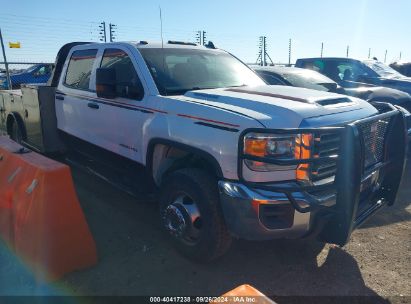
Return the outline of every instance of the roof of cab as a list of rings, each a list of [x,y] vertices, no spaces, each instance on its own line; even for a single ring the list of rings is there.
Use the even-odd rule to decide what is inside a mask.
[[[216,48],[199,45],[191,42],[173,41],[164,41],[163,43],[160,41],[139,41],[137,42],[127,42],[134,45],[138,48],[142,48],[140,49],[147,48],[176,48],[204,50],[223,51]]]
[[[122,44],[126,44],[131,45],[139,49],[150,48],[179,49],[183,49],[204,50],[220,52],[226,52],[222,50],[214,47],[214,45],[208,46],[199,45],[191,42],[173,41],[168,40],[163,42],[159,41],[127,41],[109,42],[103,43],[91,42],[82,44],[82,46],[86,45],[90,46],[97,45],[102,46],[100,45]]]
[[[358,61],[362,62],[367,60],[369,59],[365,59],[350,57],[312,57],[310,58],[301,58],[297,59],[297,61],[299,60],[304,61],[321,60],[325,61],[332,60],[337,60],[354,61]],[[368,60],[373,61],[375,61],[376,60],[370,59]]]

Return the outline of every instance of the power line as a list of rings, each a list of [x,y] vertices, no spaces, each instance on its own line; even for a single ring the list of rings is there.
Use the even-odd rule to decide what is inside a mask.
[[[63,23],[65,22],[70,24],[77,23],[75,24],[84,23],[93,23],[97,24],[100,22],[96,21],[75,20],[73,19],[64,19],[60,18],[44,17],[45,16],[40,17],[23,15],[8,14],[0,13],[1,20],[6,19],[7,19],[15,21],[17,16],[17,18],[25,18],[23,19],[19,19],[19,21],[24,21],[30,19],[37,19],[41,22],[44,23],[45,19],[47,21],[58,21],[59,23]]]

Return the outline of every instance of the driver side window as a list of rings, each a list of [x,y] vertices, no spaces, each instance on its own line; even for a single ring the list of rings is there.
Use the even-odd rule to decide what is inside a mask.
[[[130,58],[127,53],[119,49],[110,48],[105,50],[101,64],[101,68],[109,68],[115,70],[116,80],[116,84],[115,88],[117,97],[121,97],[125,98],[141,100],[144,96],[144,92],[143,87],[132,62]]]

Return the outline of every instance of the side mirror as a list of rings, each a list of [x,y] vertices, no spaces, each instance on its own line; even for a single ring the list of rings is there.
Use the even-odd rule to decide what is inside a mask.
[[[98,97],[106,98],[108,99],[112,99],[116,97],[116,73],[115,69],[109,68],[98,68],[96,71],[96,92]]]

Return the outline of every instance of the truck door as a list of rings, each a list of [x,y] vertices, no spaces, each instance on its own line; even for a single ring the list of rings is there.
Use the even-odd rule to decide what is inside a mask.
[[[90,88],[90,81],[92,77],[93,68],[96,63],[96,59],[98,48],[92,49],[83,49],[72,52],[66,71],[61,77],[56,95],[56,112],[58,125],[58,129],[86,141],[94,143],[94,138],[90,134],[90,124],[88,115],[91,110],[88,106],[90,102],[89,99],[95,97],[95,93]]]
[[[88,119],[89,129],[98,130],[94,135],[97,136],[97,141],[106,149],[110,151],[136,161],[141,162],[141,154],[140,147],[142,130],[144,121],[149,118],[150,114],[142,105],[145,101],[145,96],[143,86],[138,73],[138,66],[125,48],[120,46],[115,48],[107,48],[103,51],[100,67],[112,69],[115,71],[116,79],[116,97],[112,99],[108,99],[98,98],[90,105]]]

